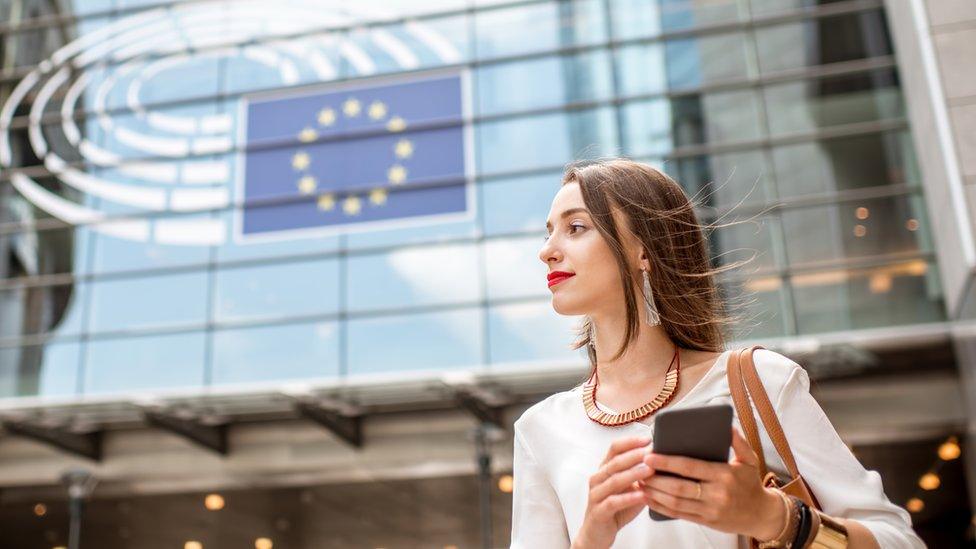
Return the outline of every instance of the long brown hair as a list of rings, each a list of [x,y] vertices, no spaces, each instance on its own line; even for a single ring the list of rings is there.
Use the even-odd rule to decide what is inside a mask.
[[[715,274],[737,266],[729,265],[716,269],[711,266],[705,232],[710,228],[699,223],[692,202],[679,185],[667,175],[648,165],[623,158],[615,158],[572,164],[564,173],[562,184],[577,183],[580,187],[584,203],[597,229],[609,245],[618,264],[625,300],[627,330],[622,344],[611,360],[617,360],[638,335],[641,309],[634,286],[642,287],[642,275],[639,269],[633,269],[626,258],[622,235],[628,230],[637,238],[650,263],[649,278],[655,304],[660,314],[661,325],[670,338],[681,347],[705,351],[721,351],[724,347],[726,326],[731,323],[715,283]],[[596,352],[590,344],[592,322],[587,316],[579,327],[578,338],[572,345],[573,350],[586,347],[591,365],[590,376],[596,368]],[[629,226],[619,227],[611,213],[618,209]]]

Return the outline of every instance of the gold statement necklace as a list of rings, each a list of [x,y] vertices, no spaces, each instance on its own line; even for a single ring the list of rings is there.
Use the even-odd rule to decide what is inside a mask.
[[[586,412],[590,419],[604,426],[616,427],[638,421],[652,414],[665,405],[672,399],[678,388],[680,368],[680,355],[677,348],[666,373],[664,385],[659,393],[654,399],[635,409],[621,414],[613,414],[600,410],[596,404],[596,392],[598,384],[598,376],[596,370],[583,387],[583,401]]]

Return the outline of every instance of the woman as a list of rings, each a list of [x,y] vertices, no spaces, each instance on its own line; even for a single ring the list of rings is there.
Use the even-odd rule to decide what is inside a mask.
[[[585,315],[577,348],[586,347],[592,368],[586,384],[553,395],[528,409],[515,423],[513,549],[578,548],[730,548],[746,546],[747,535],[775,548],[812,543],[810,520],[818,514],[803,509],[799,502],[761,484],[756,457],[734,421],[732,459],[724,464],[654,454],[652,443],[654,411],[732,402],[725,372],[730,351],[722,352],[724,317],[709,263],[705,238],[688,198],[674,181],[647,165],[618,158],[568,169],[552,204],[547,223],[549,234],[538,257],[548,266],[553,308],[561,315]],[[885,498],[879,474],[864,469],[839,437],[810,393],[807,372],[789,359],[772,351],[756,350],[753,360],[788,438],[800,470],[823,509],[825,530],[835,521],[830,535],[843,535],[850,549],[925,547],[912,530],[908,513]],[[763,431],[763,450],[770,469],[784,479],[786,469]],[[680,520],[654,521],[648,515],[648,508]],[[654,474],[656,470],[678,473],[683,479]],[[625,417],[615,415],[641,408],[640,413]]]

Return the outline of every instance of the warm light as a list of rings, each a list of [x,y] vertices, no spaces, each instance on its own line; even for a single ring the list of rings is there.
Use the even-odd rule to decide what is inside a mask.
[[[203,546],[201,542],[195,541],[187,541],[184,545],[184,549],[203,549]]]
[[[272,549],[273,543],[271,539],[262,537],[255,540],[255,549]]]
[[[865,226],[859,224],[854,227],[854,235],[857,237],[862,237],[866,235],[867,230]]]
[[[746,288],[751,292],[768,292],[778,290],[782,285],[782,280],[778,277],[761,277],[763,278],[750,279],[746,284]]]
[[[221,495],[217,494],[210,494],[205,497],[204,505],[208,510],[215,511],[223,509],[225,505],[224,499]]]
[[[510,475],[502,475],[499,479],[498,483],[498,487],[502,492],[507,493],[512,493],[513,489],[513,477]]]
[[[929,472],[922,476],[919,481],[919,486],[926,490],[934,490],[939,487],[941,482],[939,477],[934,473]]]
[[[944,461],[948,461],[956,459],[960,456],[961,450],[956,438],[955,437],[951,437],[939,447],[938,452],[939,457]]]
[[[921,499],[917,498],[912,498],[906,503],[906,508],[911,512],[916,513],[922,511],[924,508],[924,503]]]
[[[878,294],[890,291],[892,284],[892,277],[887,274],[877,274],[871,276],[869,280],[869,288],[871,293]]]
[[[919,224],[918,220],[917,220],[913,218],[907,220],[905,225],[907,230],[911,231],[915,231],[919,228]]]
[[[45,505],[41,503],[39,503],[34,506],[33,511],[36,516],[41,517],[47,514],[47,509]]]
[[[443,548],[445,549],[458,549],[458,546],[454,545],[448,545]]]
[[[856,217],[860,220],[866,220],[869,216],[869,212],[868,208],[864,207],[858,207],[855,212]]]

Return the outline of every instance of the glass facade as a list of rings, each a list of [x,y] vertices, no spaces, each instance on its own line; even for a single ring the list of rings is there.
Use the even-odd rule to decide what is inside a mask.
[[[748,266],[722,277],[721,286],[744,318],[738,338],[773,338],[944,320],[942,297],[899,77],[881,2],[784,0],[655,0],[335,2],[332,10],[306,2],[191,1],[172,4],[123,0],[65,2],[53,13],[48,3],[17,0],[0,9],[2,37],[0,183],[0,397],[110,394],[143,389],[187,389],[302,379],[484,368],[515,362],[579,360],[568,347],[576,320],[552,312],[539,259],[546,215],[565,162],[620,153],[661,167],[700,200],[703,220],[735,223],[710,233],[717,263],[757,256]],[[379,80],[446,67],[466,73],[473,207],[471,218],[244,243],[233,238],[240,139],[236,139],[242,98],[258,92]]]

